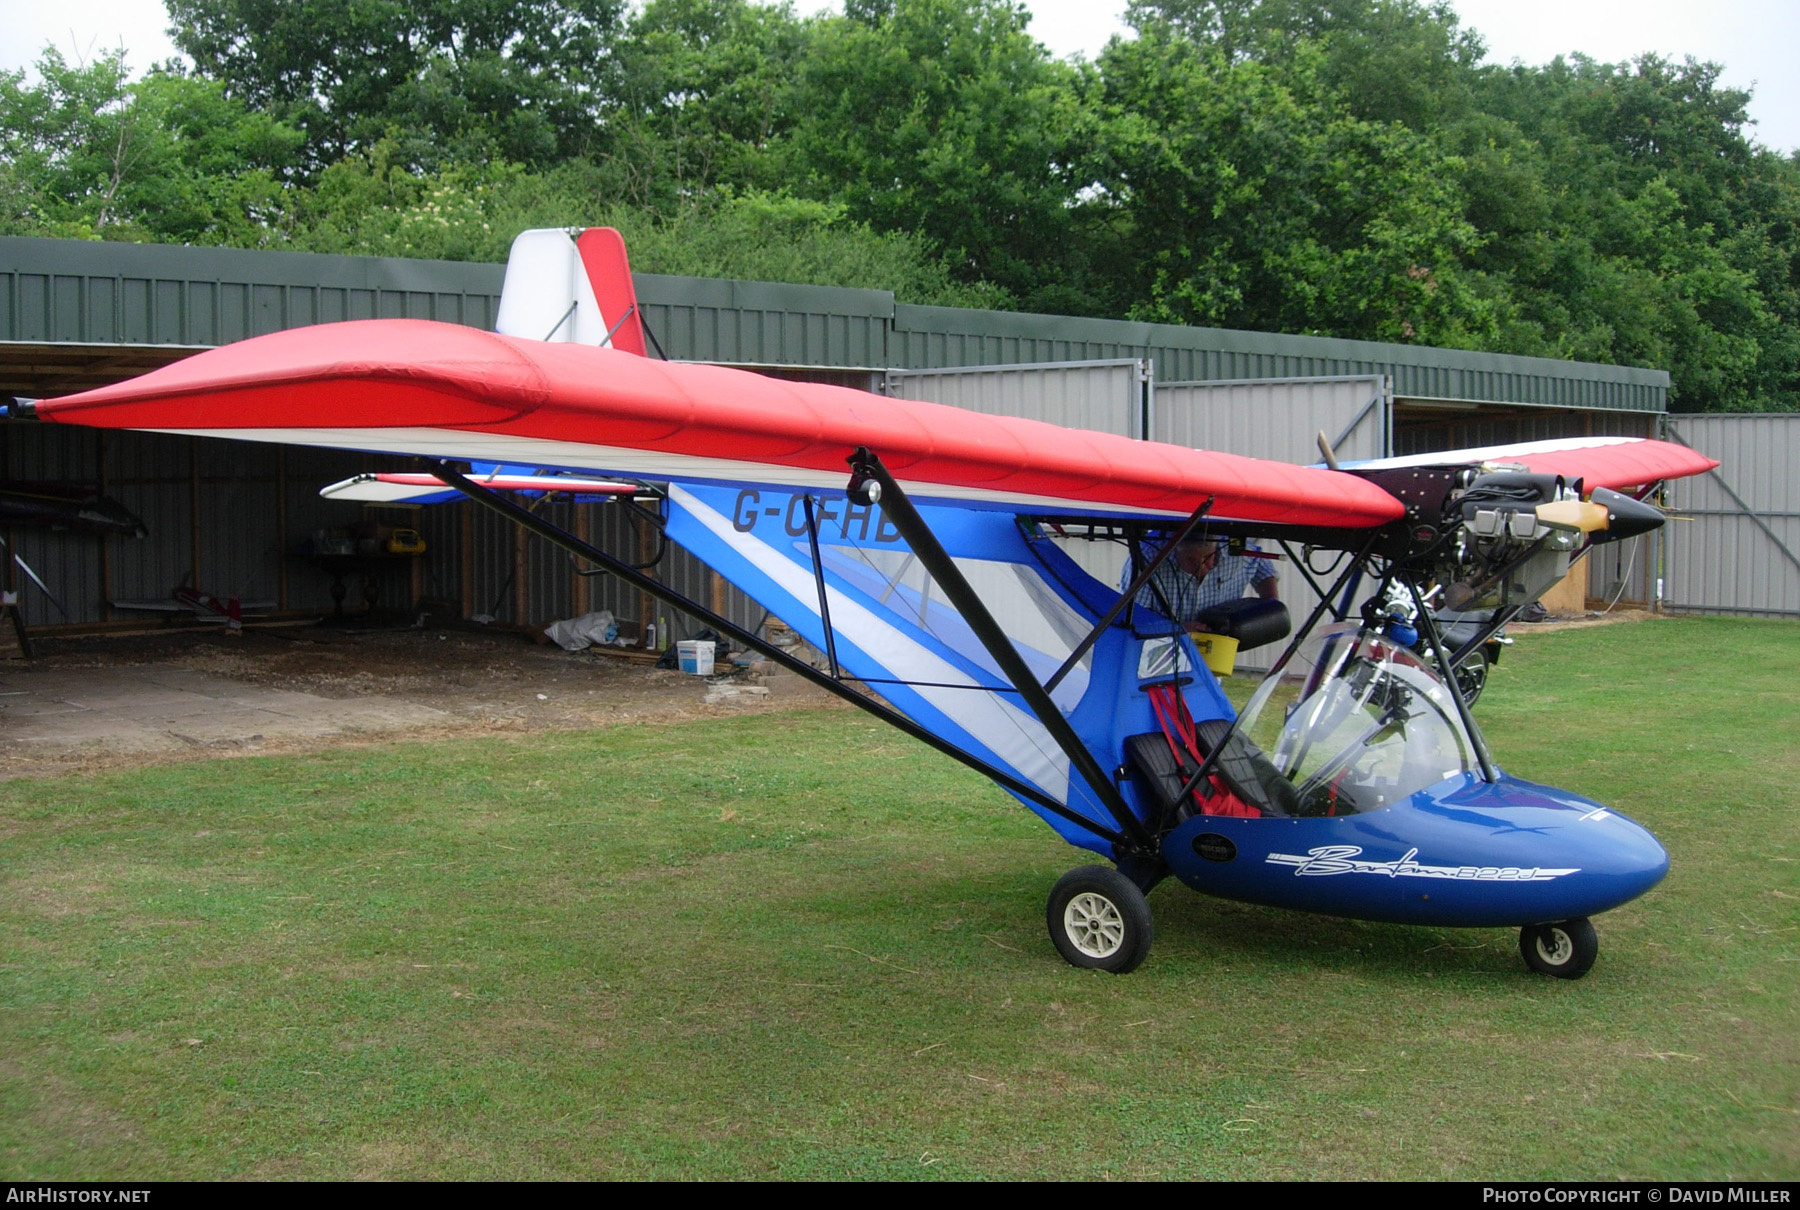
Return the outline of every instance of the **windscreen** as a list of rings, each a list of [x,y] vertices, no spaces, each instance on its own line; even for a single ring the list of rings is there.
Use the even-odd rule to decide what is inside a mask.
[[[1448,690],[1412,652],[1352,623],[1317,630],[1286,665],[1269,673],[1243,713],[1242,731],[1296,788],[1300,814],[1318,817],[1376,811],[1475,767],[1473,749]]]

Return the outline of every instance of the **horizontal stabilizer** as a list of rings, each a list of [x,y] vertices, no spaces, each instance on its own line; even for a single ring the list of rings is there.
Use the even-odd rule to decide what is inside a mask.
[[[434,475],[420,473],[380,473],[357,475],[322,488],[319,495],[328,499],[376,503],[430,504],[462,499],[462,494]],[[634,484],[565,476],[526,474],[472,475],[473,481],[495,491],[549,493],[562,492],[580,496],[612,496],[637,494],[645,490]]]

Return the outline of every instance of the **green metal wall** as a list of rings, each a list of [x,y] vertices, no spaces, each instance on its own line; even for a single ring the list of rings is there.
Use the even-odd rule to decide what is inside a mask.
[[[731,364],[913,369],[1144,358],[1161,381],[1387,375],[1398,398],[1500,402],[1552,407],[1656,413],[1666,411],[1669,378],[1663,371],[1327,338],[898,304],[889,292],[639,274],[636,283],[648,322],[669,357]],[[503,275],[501,266],[451,262],[0,237],[0,341],[212,345],[289,327],[353,318],[405,316],[492,327]]]
[[[425,318],[492,328],[503,270],[497,266],[361,257],[8,237],[0,239],[0,340],[95,344],[217,345],[288,328],[338,320],[383,317]]]
[[[1389,376],[1398,398],[1516,403],[1570,408],[1665,412],[1670,378],[1665,371],[1372,342],[1119,321],[901,305],[897,305],[890,351],[895,368],[1090,360],[1137,357],[1153,360],[1157,381],[1207,381],[1310,377]]]

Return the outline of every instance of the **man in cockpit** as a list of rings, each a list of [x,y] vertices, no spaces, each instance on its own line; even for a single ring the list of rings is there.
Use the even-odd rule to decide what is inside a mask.
[[[1134,598],[1137,605],[1162,614],[1166,610],[1173,621],[1189,625],[1202,615],[1244,596],[1247,589],[1262,599],[1279,599],[1277,574],[1272,562],[1265,558],[1229,555],[1225,538],[1191,537],[1180,544]],[[1259,550],[1253,543],[1246,546],[1247,550]]]

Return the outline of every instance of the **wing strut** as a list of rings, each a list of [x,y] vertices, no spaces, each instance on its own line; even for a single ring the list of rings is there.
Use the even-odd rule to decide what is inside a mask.
[[[1499,779],[1484,740],[1474,723],[1466,700],[1455,674],[1455,666],[1444,649],[1435,617],[1428,608],[1416,582],[1406,577],[1405,582],[1417,610],[1417,620],[1427,639],[1441,670],[1443,682],[1451,697],[1478,759],[1484,780],[1491,784],[1497,783]]]
[[[879,503],[884,516],[892,524],[1026,704],[1141,855],[1158,857],[1158,843],[1131,809],[1030,668],[877,455],[862,446],[848,459],[853,470],[848,494],[859,503]]]
[[[814,497],[808,492],[802,499],[806,526],[809,536],[814,577],[817,590],[819,607],[831,676],[837,678],[841,677],[829,607],[829,597],[826,585]]]
[[[599,566],[631,587],[665,603],[772,660],[779,665],[970,768],[1004,788],[1118,846],[1126,843],[1127,837],[1062,804],[1031,785],[944,740],[898,712],[816,668],[751,631],[697,603],[605,551],[578,538],[536,514],[469,479],[448,462],[439,461],[437,474],[449,485],[474,501],[572,554]]]

